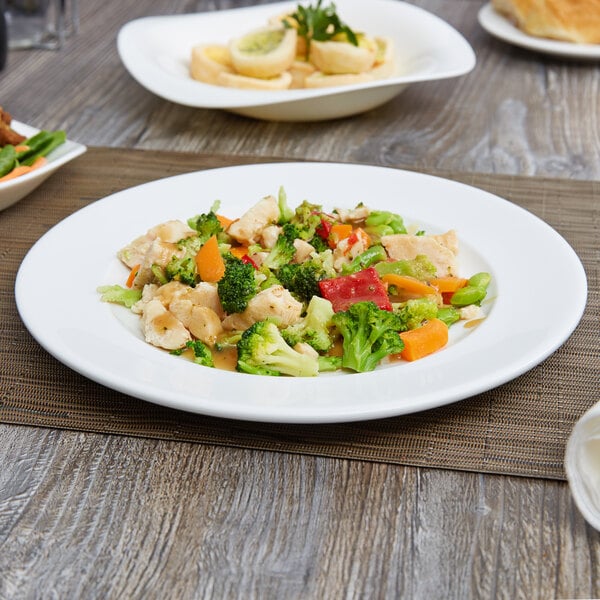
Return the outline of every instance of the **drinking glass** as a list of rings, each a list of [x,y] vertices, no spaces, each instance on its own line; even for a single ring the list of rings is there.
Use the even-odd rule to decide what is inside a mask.
[[[4,13],[8,34],[8,49],[17,49],[39,48],[46,49],[60,49],[67,38],[77,32],[79,20],[77,0],[4,0]]]

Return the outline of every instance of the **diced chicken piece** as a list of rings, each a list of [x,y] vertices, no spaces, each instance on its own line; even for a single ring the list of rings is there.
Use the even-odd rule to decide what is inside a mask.
[[[171,220],[151,228],[147,234],[155,238],[159,238],[165,242],[175,243],[185,238],[196,234],[196,232],[183,222],[178,220]]]
[[[140,236],[118,251],[117,256],[125,265],[131,269],[135,266],[142,263],[145,255],[153,241],[153,238],[149,237],[147,233],[143,236]]]
[[[294,345],[293,349],[302,354],[313,357],[317,358],[319,355],[317,351],[311,346],[307,343],[303,342],[299,342]]]
[[[132,268],[136,265],[141,264],[153,241],[158,238],[164,242],[171,243],[175,243],[182,239],[196,233],[184,223],[178,220],[171,220],[152,228],[145,234],[137,238],[117,252],[117,256],[127,267]]]
[[[460,319],[465,320],[470,320],[484,318],[485,314],[481,307],[474,305],[470,305],[460,308],[459,311]]]
[[[307,242],[298,238],[295,239],[293,244],[296,250],[293,258],[293,262],[298,263],[304,262],[309,259],[312,253],[315,252],[315,248]]]
[[[213,310],[219,317],[221,319],[226,315],[223,309],[219,298],[217,285],[209,282],[200,282],[196,287],[191,290],[189,298],[192,303],[199,306],[204,306]]]
[[[341,271],[343,265],[351,262],[355,257],[364,252],[367,248],[364,240],[359,237],[354,243],[350,243],[350,237],[347,237],[339,242],[333,252],[333,266],[337,271]]]
[[[141,299],[132,306],[131,309],[135,314],[142,314],[144,307],[155,295],[159,287],[157,284],[146,284],[142,291],[142,295]]]
[[[275,197],[271,195],[262,199],[237,220],[232,223],[228,229],[228,233],[238,242],[244,244],[253,244],[258,243],[264,228],[277,222],[279,218],[279,212],[278,203]]]
[[[277,225],[269,225],[262,230],[261,239],[261,245],[263,248],[272,249],[274,246],[281,232],[281,227]]]
[[[192,310],[191,319],[189,325],[189,329],[193,336],[207,344],[213,346],[218,337],[223,331],[221,320],[217,314],[210,308],[202,306],[194,306]]]
[[[264,252],[259,252],[253,253],[251,257],[253,262],[255,263],[257,267],[261,267],[263,263],[266,258],[269,254],[269,252],[263,251]]]
[[[246,329],[254,323],[267,318],[276,318],[281,327],[286,327],[299,320],[303,307],[302,303],[297,301],[286,288],[280,285],[276,285],[260,292],[250,300],[246,309],[243,313],[238,313],[227,316],[223,321],[223,328],[229,330],[241,330]]]
[[[190,332],[194,337],[210,345],[214,345],[218,335],[224,331],[219,316],[210,308],[193,304],[188,298],[174,300],[171,305],[169,310]]]
[[[430,237],[436,240],[455,254],[458,254],[459,246],[458,237],[455,230],[450,230],[445,233],[437,235],[431,235]]]
[[[151,242],[151,243],[141,262],[141,266],[134,280],[133,287],[138,289],[149,283],[153,280],[152,266],[156,264],[160,267],[166,267],[173,256],[181,257],[185,254],[185,250],[180,248],[174,243],[162,241],[159,237]]]
[[[405,234],[396,234],[381,237],[381,242],[392,260],[411,260],[420,255],[425,255],[436,268],[437,276],[457,275],[456,254],[458,250],[458,244],[456,240],[456,235],[452,230],[445,234],[434,236],[420,236]]]
[[[181,299],[186,298],[190,295],[192,288],[178,281],[173,280],[159,287],[154,294],[153,298],[158,300],[168,309],[170,309],[172,303]]]
[[[152,299],[145,305],[141,320],[143,333],[146,341],[151,344],[167,350],[172,350],[183,348],[187,342],[191,340],[191,336],[188,330],[184,326],[172,313],[167,310],[159,300]]]
[[[350,223],[354,225],[357,225],[364,222],[369,215],[371,211],[367,206],[362,205],[356,207],[353,209],[336,208],[335,210],[341,222],[346,223]]]

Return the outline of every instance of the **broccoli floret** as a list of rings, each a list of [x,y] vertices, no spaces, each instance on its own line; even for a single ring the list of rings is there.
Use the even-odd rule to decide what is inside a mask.
[[[323,298],[317,296],[313,296],[308,305],[306,314],[302,319],[290,326],[282,330],[282,334],[287,343],[292,347],[299,342],[307,343],[319,352],[325,352],[329,350],[334,343],[330,334],[330,329],[333,325],[332,320],[334,313],[331,302]]]
[[[400,317],[402,324],[402,332],[419,327],[425,320],[429,320],[437,317],[438,313],[438,306],[435,299],[424,297],[409,300],[401,304],[393,305],[393,310]]]
[[[237,346],[238,352],[237,370],[246,373],[264,375],[317,376],[319,369],[317,357],[299,353],[288,345],[282,336],[276,324],[268,320],[263,320],[255,323],[245,330]]]
[[[312,253],[311,256],[311,261],[323,270],[325,278],[333,278],[339,276],[334,267],[333,257],[333,253],[331,249],[327,247],[324,251]]]
[[[316,252],[320,253],[329,249],[330,249],[327,240],[318,235],[314,235],[313,237],[307,240],[315,249]]]
[[[280,186],[278,195],[278,199],[279,217],[278,224],[282,225],[288,222],[293,218],[294,214],[294,210],[289,207],[287,201],[287,197],[284,188]]]
[[[320,264],[315,261],[309,260],[302,263],[287,263],[277,270],[277,278],[281,284],[291,292],[299,301],[309,303],[312,297],[321,295],[318,283],[320,280],[326,278],[327,274]]]
[[[130,308],[142,298],[142,290],[138,289],[131,289],[125,288],[119,285],[98,286],[97,291],[102,295],[100,300],[107,302],[121,304],[128,308]]]
[[[154,277],[155,281],[162,285],[166,284],[169,281],[166,275],[164,268],[159,265],[155,263],[151,265],[151,271]]]
[[[371,211],[365,222],[365,231],[371,236],[375,238],[379,238],[385,235],[400,234],[407,233],[402,217],[394,213],[387,211]]]
[[[268,254],[265,258],[262,264],[270,269],[277,269],[283,265],[289,263],[293,258],[296,251],[294,244],[294,240],[298,237],[299,233],[297,227],[289,222],[283,225],[282,230],[275,244]]]
[[[402,329],[402,321],[394,312],[381,309],[373,302],[358,302],[349,306],[348,310],[335,313],[332,319],[342,336],[342,366],[357,372],[373,371],[381,360],[389,355],[401,352],[404,346],[398,332]]]
[[[246,263],[230,254],[224,256],[225,264],[225,273],[217,285],[218,294],[224,311],[229,314],[243,312],[247,306],[249,301],[257,292],[257,286],[254,273],[255,270],[251,263]]]
[[[280,281],[276,274],[270,269],[262,264],[257,270],[255,268],[255,276],[259,290],[264,290],[275,285],[281,285]]]
[[[342,368],[342,356],[319,356],[318,359],[319,368],[319,372],[325,372],[336,371]]]
[[[229,348],[236,347],[238,342],[241,338],[242,332],[240,331],[235,331],[231,333],[220,337],[215,343],[215,349],[220,352],[221,352]]]
[[[321,225],[322,213],[323,210],[321,205],[312,204],[306,200],[296,207],[295,213],[290,222],[294,224],[298,229],[300,238],[306,241],[311,241],[315,236],[317,228]]]
[[[216,214],[212,210],[207,213],[204,213],[188,219],[188,226],[198,232],[198,237],[200,238],[201,244],[207,241],[212,235],[216,235],[221,242],[220,234],[224,233],[223,228]]]
[[[166,277],[168,281],[175,280],[193,287],[197,284],[198,278],[195,258],[189,254],[187,254],[182,257],[173,256],[167,265],[164,271]]]
[[[186,343],[187,348],[192,348],[194,355],[194,362],[201,365],[209,367],[214,367],[214,362],[211,350],[207,345],[200,340],[193,340]]]
[[[417,255],[414,259],[380,262],[374,265],[374,267],[380,276],[391,273],[401,275],[411,276],[423,281],[426,281],[436,276],[436,268],[425,255]]]

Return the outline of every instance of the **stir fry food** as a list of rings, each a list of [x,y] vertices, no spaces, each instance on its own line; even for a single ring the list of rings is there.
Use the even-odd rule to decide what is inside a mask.
[[[42,131],[28,139],[13,129],[11,125],[12,121],[11,115],[0,107],[0,183],[13,179],[45,165],[47,161],[46,156],[53,150],[66,141],[65,131],[58,131],[54,132]]]
[[[322,206],[305,200],[292,210],[283,187],[277,196],[267,195],[236,220],[220,213],[217,201],[209,211],[183,221],[173,220],[157,225],[118,251],[117,256],[129,270],[128,279],[120,284],[98,287],[102,301],[122,304],[140,316],[141,329],[146,342],[175,354],[187,356],[202,366],[236,369],[244,373],[264,375],[315,376],[325,371],[370,372],[383,362],[416,360],[442,349],[448,343],[448,330],[456,321],[484,318],[481,304],[487,293],[491,275],[481,272],[466,277],[457,271],[458,239],[454,229],[438,235],[420,231],[410,232],[400,215],[359,204],[351,209],[337,208],[328,213]]]
[[[275,16],[264,26],[232,40],[227,44],[199,44],[192,49],[190,71],[191,78],[210,84],[245,89],[278,90],[300,88],[317,88],[362,83],[390,77],[395,69],[393,41],[387,37],[378,37],[355,31],[341,20],[333,3],[326,6],[319,0],[315,5],[299,6],[293,12]]]

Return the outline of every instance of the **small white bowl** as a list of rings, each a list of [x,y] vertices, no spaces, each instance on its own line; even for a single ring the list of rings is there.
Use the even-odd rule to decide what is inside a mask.
[[[88,147],[67,139],[65,143],[59,146],[47,155],[48,162],[43,166],[23,175],[4,182],[0,182],[0,210],[3,210],[19,201],[36,188],[63,165],[85,152]],[[39,130],[13,119],[10,126],[20,134],[30,137],[36,134]]]

